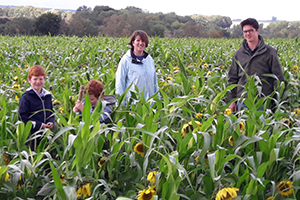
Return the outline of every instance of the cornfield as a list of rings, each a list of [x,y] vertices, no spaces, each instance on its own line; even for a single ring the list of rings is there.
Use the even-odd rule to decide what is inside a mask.
[[[72,111],[81,85],[85,85],[92,79],[100,80],[104,85],[105,93],[114,95],[115,85],[115,72],[122,56],[128,49],[128,38],[90,37],[16,37],[0,36],[1,47],[0,52],[0,167],[0,199],[98,199],[102,200],[157,199],[167,200],[230,199],[300,199],[300,171],[299,164],[300,136],[299,75],[300,43],[298,39],[271,39],[265,41],[277,50],[283,69],[286,82],[278,85],[275,98],[267,97],[258,100],[255,95],[259,89],[257,77],[251,77],[246,86],[249,96],[244,101],[248,108],[235,114],[228,112],[227,91],[233,88],[227,85],[227,75],[233,54],[240,46],[242,39],[150,38],[150,43],[146,50],[155,60],[161,95],[155,95],[146,101],[138,92],[132,92],[130,101],[126,107],[120,103],[125,96],[120,96],[111,116],[113,123],[100,125],[98,118],[101,113],[101,106],[91,115],[83,113],[82,120]],[[29,127],[18,119],[18,102],[24,92],[30,85],[27,80],[28,67],[39,64],[44,67],[47,73],[44,87],[52,92],[56,125],[54,130],[44,130],[34,135],[29,135]],[[44,138],[33,152],[25,145],[28,140],[34,140],[40,135]],[[263,102],[273,107],[259,110]]]

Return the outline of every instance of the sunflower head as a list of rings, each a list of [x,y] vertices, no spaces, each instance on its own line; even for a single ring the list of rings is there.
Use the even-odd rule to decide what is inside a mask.
[[[293,71],[296,71],[294,72],[298,71],[299,67],[296,65],[294,66],[293,67]]]
[[[149,188],[147,190],[139,191],[138,200],[152,200],[154,196],[155,194],[156,196],[156,192],[154,187],[150,187],[149,185]]]
[[[105,157],[101,157],[103,158],[100,158],[98,162],[98,166],[101,168],[106,161],[108,159]]]
[[[90,196],[91,195],[91,191],[90,187],[91,183],[88,183],[82,186],[82,194],[85,196],[83,197]]]
[[[279,195],[286,196],[293,194],[293,185],[292,185],[293,183],[289,181],[282,181],[276,186],[278,187],[276,187],[278,191],[281,194]]]
[[[153,184],[155,183],[155,174],[159,172],[155,171],[152,171],[154,172],[150,172],[147,177],[147,180]]]
[[[300,112],[300,108],[298,108],[294,110],[295,116],[297,117],[298,116]]]
[[[198,119],[204,114],[201,113],[197,113],[195,117]]]
[[[60,176],[60,181],[63,182],[65,177],[65,176],[66,175],[62,174]]]
[[[141,142],[137,144],[136,144],[134,148],[134,151],[139,154],[143,157],[144,157],[144,152],[143,143]]]
[[[240,122],[239,125],[240,130],[242,133],[245,129],[245,124],[242,122]]]
[[[181,133],[183,137],[187,136],[185,135],[191,132],[193,132],[194,128],[193,126],[193,122],[191,121],[188,123],[183,125],[182,130],[181,128]],[[195,122],[197,125],[197,130],[200,131],[201,127],[202,124],[198,121],[195,121]]]
[[[234,140],[232,136],[230,136],[228,140],[231,147],[232,146],[234,145]]]
[[[8,165],[10,162],[10,160],[8,156],[3,156],[3,159],[5,163],[5,165]]]
[[[171,81],[172,83],[173,79],[173,78],[169,76],[165,79],[168,81]]]
[[[225,115],[230,115],[231,113],[231,109],[226,109],[224,112]]]
[[[218,192],[216,196],[216,200],[231,200],[236,197],[237,197],[237,191],[240,189],[236,188],[232,188],[229,187],[225,188],[224,188]]]
[[[196,86],[194,85],[192,85],[192,90],[195,91],[196,91]]]

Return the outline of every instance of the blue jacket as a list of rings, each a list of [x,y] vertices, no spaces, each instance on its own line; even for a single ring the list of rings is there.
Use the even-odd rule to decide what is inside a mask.
[[[105,106],[103,112],[100,117],[99,119],[100,123],[104,123],[107,124],[111,122],[110,117],[112,110],[110,106],[114,105],[117,101],[117,98],[115,96],[111,95],[104,95],[103,100],[104,101],[101,101],[103,106]],[[90,113],[91,116],[96,106],[91,106]],[[80,110],[79,114],[81,115],[82,113]],[[80,117],[81,119],[81,116]]]
[[[118,66],[116,74],[116,89],[115,94],[122,95],[127,88],[132,84],[130,90],[133,91],[135,90],[136,85],[141,93],[144,90],[144,96],[146,100],[153,95],[159,90],[156,71],[153,59],[148,53],[144,52],[143,61],[138,61],[131,48],[122,58]],[[127,98],[131,96],[129,91],[126,95]]]
[[[46,124],[50,123],[54,124],[55,117],[54,114],[52,101],[52,97],[50,92],[44,89],[44,95],[40,96],[37,92],[30,87],[23,94],[20,100],[19,105],[19,116],[21,121],[22,121],[26,124],[28,121],[32,121],[33,125],[32,126],[31,133],[33,133],[41,129],[43,123]]]

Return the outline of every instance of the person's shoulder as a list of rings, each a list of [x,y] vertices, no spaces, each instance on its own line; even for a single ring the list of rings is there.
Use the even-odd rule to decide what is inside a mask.
[[[43,89],[45,92],[45,96],[48,95],[52,96],[50,95],[52,95],[50,91],[44,88]]]
[[[34,92],[32,88],[30,87],[31,88],[27,88],[22,95],[23,96],[28,96],[34,94]]]

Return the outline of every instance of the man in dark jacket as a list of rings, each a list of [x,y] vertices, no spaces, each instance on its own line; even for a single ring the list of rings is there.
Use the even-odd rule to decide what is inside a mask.
[[[237,84],[239,85],[228,93],[228,102],[229,102],[236,98],[240,98],[244,91],[244,87],[248,80],[247,79],[246,73],[250,76],[257,75],[262,81],[262,94],[266,96],[271,94],[277,86],[277,80],[284,81],[284,77],[282,69],[276,50],[270,46],[266,44],[263,39],[259,34],[259,25],[256,19],[249,18],[241,22],[241,26],[243,30],[244,36],[244,40],[241,46],[234,55],[230,69],[228,75],[228,85]],[[243,105],[232,102],[229,107],[233,113]],[[275,78],[265,75],[270,74],[276,75],[277,79],[273,79]]]

